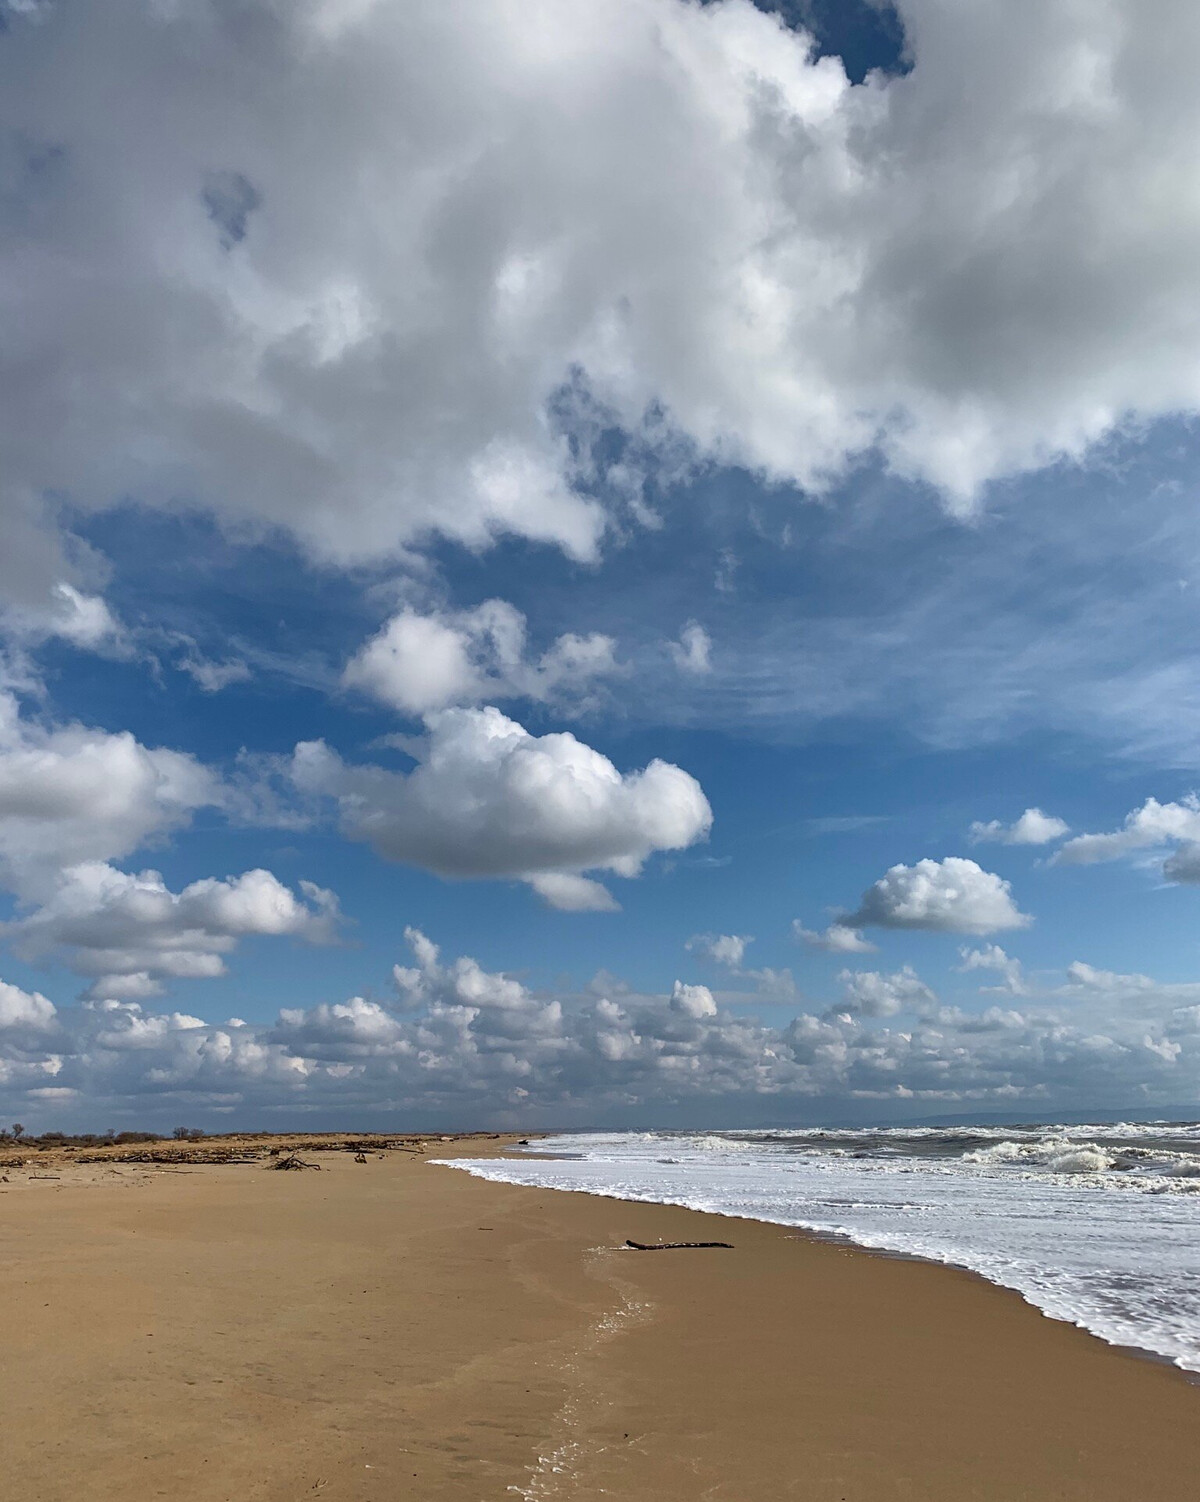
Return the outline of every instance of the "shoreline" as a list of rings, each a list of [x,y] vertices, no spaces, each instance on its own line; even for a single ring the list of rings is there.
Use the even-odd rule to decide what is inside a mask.
[[[791,1227],[656,1204],[490,1182],[428,1159],[505,1155],[518,1139],[423,1140],[425,1152],[322,1153],[322,1172],[264,1174],[262,1161],[224,1166],[91,1165],[89,1180],[0,1185],[0,1338],[5,1353],[8,1485],[37,1502],[135,1502],[164,1495],[185,1502],[390,1502],[663,1498],[667,1502],[892,1502],[1180,1502],[1194,1495],[1200,1448],[1198,1394],[1181,1369],[1107,1344],[967,1270],[820,1239]],[[735,1248],[645,1255],[622,1248],[624,1240],[732,1240]]]
[[[1013,1296],[1047,1320],[1080,1331],[1105,1347],[1173,1371],[1191,1386],[1200,1388],[1200,1372],[1181,1365],[1170,1357],[1145,1346],[1110,1339],[1081,1322],[1060,1317],[1045,1310],[1019,1288],[999,1282],[965,1263],[901,1250],[873,1246],[857,1240],[850,1234],[812,1228],[799,1223],[740,1215],[725,1211],[699,1210],[678,1201],[630,1199],[582,1186],[556,1186],[544,1192],[587,1195],[621,1204],[660,1205],[736,1224],[772,1226],[795,1238],[852,1250],[857,1253],[892,1261],[909,1262],[950,1271],[973,1279],[988,1287]],[[562,1155],[517,1153],[510,1150],[495,1156],[520,1160],[539,1158],[543,1161],[562,1160]],[[453,1158],[430,1158],[430,1166],[456,1166]],[[503,1181],[489,1179],[484,1182],[499,1183]]]
[[[993,1218],[1001,1228],[974,1237],[966,1225],[942,1222],[920,1235],[920,1223],[894,1232],[886,1217],[826,1216],[807,1219],[809,1194],[739,1192],[741,1182],[704,1176],[712,1164],[668,1157],[657,1159],[663,1165],[686,1164],[683,1170],[646,1174],[644,1158],[634,1151],[626,1164],[632,1179],[619,1167],[624,1161],[618,1141],[614,1158],[589,1152],[586,1134],[566,1134],[571,1140],[552,1138],[554,1151],[505,1153],[513,1162],[580,1162],[579,1172],[566,1168],[542,1176],[518,1171],[511,1182],[695,1209],[739,1220],[761,1221],[837,1245],[845,1245],[883,1257],[915,1261],[962,1271],[1018,1296],[1046,1318],[1083,1330],[1104,1344],[1180,1372],[1192,1385],[1200,1385],[1200,1348],[1187,1254],[1195,1219],[1180,1221],[1182,1202],[1168,1194],[1163,1216],[1088,1220],[1096,1204],[1119,1205],[1108,1196],[1071,1198],[1079,1208],[1080,1249],[1088,1247],[1094,1232],[1099,1232],[1099,1251],[1067,1253],[1061,1263],[1051,1251],[1064,1206],[1040,1203],[1035,1214],[1020,1210],[1015,1221],[1038,1220],[1047,1241],[1011,1239],[1005,1224],[1013,1219],[1012,1204],[996,1216],[982,1203],[985,1221]],[[1117,1179],[1117,1186],[1156,1195],[1165,1187],[1158,1177]],[[856,1203],[853,1183],[840,1186],[854,1209],[877,1209],[869,1193],[863,1206]],[[1149,1256],[1164,1276],[1146,1277]],[[686,1170],[699,1166],[703,1170],[696,1182]],[[1111,1186],[1088,1177],[1087,1188]],[[594,1171],[610,1161],[617,1166],[607,1173]],[[652,1134],[669,1146],[671,1133]],[[936,1192],[928,1209],[940,1209]],[[740,1132],[721,1134],[736,1138],[754,1134]],[[919,1154],[909,1167],[920,1172]]]

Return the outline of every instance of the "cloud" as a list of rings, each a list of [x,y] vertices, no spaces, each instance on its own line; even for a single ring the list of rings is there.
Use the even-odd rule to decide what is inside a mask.
[[[164,980],[215,977],[226,974],[225,957],[242,938],[254,935],[293,936],[320,943],[332,941],[339,912],[334,894],[303,881],[301,899],[267,870],[257,869],[223,880],[208,878],[194,882],[178,893],[171,892],[156,870],[130,875],[102,862],[89,862],[64,869],[46,903],[2,928],[18,954],[37,961],[64,952],[74,972],[92,980],[87,994],[98,998],[143,999],[162,994]]]
[[[842,970],[837,978],[843,989],[842,1010],[874,1017],[892,1016],[902,1011],[917,1009],[928,1010],[936,1004],[936,995],[917,975],[910,965],[906,965],[901,970],[888,975],[877,972]]]
[[[1200,864],[1195,848],[1200,842],[1200,802],[1194,793],[1179,802],[1161,803],[1151,797],[1139,808],[1128,813],[1121,829],[1110,833],[1079,835],[1058,849],[1053,859],[1056,864],[1092,864],[1121,858],[1144,849],[1178,843],[1183,846],[1163,866],[1168,879],[1186,882],[1194,881]]]
[[[1027,926],[1033,920],[1018,910],[1011,896],[1010,884],[966,858],[948,857],[941,861],[925,858],[910,867],[898,863],[864,893],[859,909],[841,920],[844,925],[854,928],[870,926],[979,934]]]
[[[11,1035],[22,1029],[44,1031],[52,1025],[56,1016],[56,1008],[45,996],[37,992],[28,992],[0,980],[0,1030]]]
[[[1061,819],[1044,813],[1039,808],[1029,808],[1011,825],[1007,826],[996,820],[985,823],[978,821],[971,823],[969,837],[972,843],[990,842],[1011,845],[1043,845],[1058,839],[1069,833],[1069,825]]]
[[[791,970],[768,967],[749,968],[744,965],[747,948],[755,941],[752,935],[718,934],[695,934],[685,942],[685,948],[708,962],[723,967],[733,979],[750,985],[751,989],[722,988],[717,999],[724,1005],[780,1004],[797,1002],[800,994]]]
[[[448,709],[428,717],[426,738],[412,747],[419,764],[407,775],[374,766],[350,766],[320,741],[297,746],[292,765],[292,777],[303,792],[336,800],[346,835],[366,841],[384,858],[413,864],[447,877],[506,877],[530,881],[549,900],[577,908],[585,891],[593,908],[600,904],[596,884],[565,883],[557,878],[599,870],[633,878],[653,852],[682,849],[707,836],[713,815],[699,783],[682,769],[656,759],[640,771],[621,774],[608,759],[567,732],[536,737],[495,709]]]
[[[405,937],[417,962],[416,968],[398,966],[393,967],[393,978],[400,994],[409,1005],[437,1002],[448,1005],[498,1009],[511,1012],[533,1009],[536,1005],[524,984],[499,973],[487,973],[471,958],[461,957],[448,967],[440,964],[440,949],[419,930],[409,926],[405,931]]]
[[[68,583],[61,581],[54,586],[52,593],[56,608],[47,625],[52,632],[79,647],[94,650],[106,648],[120,652],[125,650],[124,630],[101,596],[85,595]]]
[[[474,703],[480,700],[522,697],[538,702],[579,699],[601,678],[618,672],[612,638],[595,632],[587,636],[564,634],[536,661],[526,659],[526,617],[506,601],[493,599],[470,611],[420,613],[408,606],[397,614],[348,662],[342,681],[407,714],[420,715],[452,705]]]
[[[620,905],[602,883],[580,875],[564,872],[549,871],[533,875],[529,880],[531,886],[548,905],[559,910],[579,912],[588,911],[612,912],[620,910]]]
[[[999,990],[1012,995],[1028,994],[1020,961],[1011,957],[998,945],[992,944],[979,949],[960,948],[959,953],[962,963],[959,968],[962,974],[980,970],[997,972],[1002,978],[1002,985],[985,989]]]
[[[271,1025],[212,1024],[184,1013],[154,1013],[135,1001],[104,1000],[56,1010],[48,999],[0,984],[0,1109],[34,1124],[91,1123],[110,1111],[145,1124],[170,1123],[184,1105],[195,1119],[328,1123],[396,1113],[426,1121],[520,1124],[684,1119],[711,1122],[713,1111],[819,1114],[830,1107],[876,1114],[891,1101],[1051,1109],[1119,1100],[1151,1107],[1179,1102],[1200,1065],[1200,986],[1164,987],[1136,976],[1095,983],[1104,974],[1078,965],[1057,1000],[973,1013],[936,1005],[929,990],[908,967],[890,975],[844,971],[845,1006],[818,1015],[802,1011],[777,1028],[731,1013],[704,987],[677,982],[665,993],[642,994],[607,975],[580,993],[537,991],[511,975],[486,970],[467,955],[447,961],[424,933],[406,930],[413,963],[395,966],[395,1004],[364,998],[284,1008]],[[885,1021],[902,1010],[915,1014],[897,1029]]]
[[[247,663],[238,659],[215,661],[204,658],[193,650],[175,664],[181,671],[186,672],[203,692],[211,694],[219,692],[234,683],[249,681],[253,676],[252,670]]]
[[[1099,969],[1081,961],[1074,961],[1067,968],[1068,986],[1085,990],[1110,994],[1144,993],[1158,989],[1155,982],[1149,977],[1138,973],[1126,974]],[[1195,992],[1197,988],[1192,986],[1191,991]]]
[[[806,830],[813,836],[857,832],[887,822],[889,816],[871,815],[846,815],[842,816],[818,816],[810,818],[805,821]]]
[[[697,621],[689,621],[681,630],[679,640],[668,644],[673,661],[680,672],[701,676],[712,672],[711,653],[711,639],[707,631]]]
[[[407,609],[396,616],[348,663],[343,680],[404,711],[419,714],[461,700],[473,699],[481,687],[481,677],[472,660],[472,630],[459,628],[434,617],[425,617]]]
[[[913,70],[852,88],[835,58],[814,58],[810,37],[738,0],[700,6],[677,0],[546,0],[536,23],[504,0],[335,7],[323,0],[200,11],[118,0],[11,15],[0,60],[5,211],[13,226],[3,266],[16,345],[5,411],[7,585],[28,591],[68,576],[39,497],[54,494],[91,509],[134,495],[151,506],[207,506],[237,524],[290,530],[318,557],[344,562],[382,557],[437,533],[475,547],[518,534],[591,558],[605,527],[605,484],[619,500],[658,459],[681,451],[821,491],[865,453],[936,487],[961,511],[990,479],[1077,456],[1122,425],[1196,408],[1194,322],[1200,223],[1189,212],[1199,22],[1186,0],[1160,0],[1153,16],[1114,0],[1099,20],[1067,0],[1046,0],[1013,28],[1009,6],[900,0]],[[617,424],[629,450],[612,464],[599,440]]]
[[[25,895],[51,889],[62,867],[123,857],[148,842],[186,824],[197,809],[219,802],[220,787],[210,772],[188,753],[144,747],[130,732],[111,733],[76,725],[48,729],[21,718],[14,698],[0,692],[0,883]]]
[[[873,952],[878,948],[853,927],[841,922],[831,923],[823,932],[806,929],[798,918],[792,925],[793,936],[811,948],[839,954]]]
[[[673,986],[669,1004],[672,1010],[678,1012],[691,1019],[698,1019],[716,1016],[718,1010],[711,991],[703,985],[688,985],[676,979]]]
[[[1200,844],[1188,843],[1176,850],[1163,864],[1163,875],[1167,880],[1182,884],[1200,884]]]
[[[686,941],[686,949],[706,959],[734,970],[740,970],[744,959],[747,946],[753,942],[753,937],[748,935],[720,934],[696,934]]]
[[[9,638],[34,644],[56,637],[69,642],[77,648],[116,658],[131,656],[131,647],[126,631],[101,595],[85,593],[62,579],[50,584],[42,596],[3,608],[5,592],[0,578],[0,622]]]

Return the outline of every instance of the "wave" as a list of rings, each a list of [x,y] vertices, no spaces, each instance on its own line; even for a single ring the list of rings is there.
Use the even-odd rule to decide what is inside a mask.
[[[1014,1163],[1036,1163],[1055,1173],[1103,1173],[1113,1169],[1119,1160],[1115,1155],[1094,1143],[1072,1143],[1062,1138],[1033,1143],[1023,1143],[1005,1139],[987,1148],[970,1151],[963,1154],[963,1162],[996,1165]]]

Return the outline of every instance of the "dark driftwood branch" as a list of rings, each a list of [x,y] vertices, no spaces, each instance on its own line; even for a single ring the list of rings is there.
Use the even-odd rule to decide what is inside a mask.
[[[629,1248],[641,1251],[668,1250],[673,1249],[699,1249],[710,1248],[733,1249],[733,1244],[716,1241],[675,1243],[664,1243],[646,1244],[627,1239],[625,1245]]]

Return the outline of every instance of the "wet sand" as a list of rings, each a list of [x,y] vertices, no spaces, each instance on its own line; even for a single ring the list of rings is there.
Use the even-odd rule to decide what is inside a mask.
[[[321,1172],[266,1173],[263,1162],[218,1166],[35,1161],[0,1183],[0,1378],[3,1382],[3,1495],[26,1502],[134,1502],[163,1496],[181,1502],[390,1502],[407,1498],[494,1502],[605,1498],[643,1502],[810,1502],[1192,1502],[1200,1473],[1200,1390],[1172,1368],[1111,1348],[967,1274],[815,1242],[780,1228],[675,1210],[487,1183],[408,1153],[324,1153]],[[731,1240],[734,1250],[639,1253],[620,1249],[624,1240]],[[502,1141],[433,1143],[429,1155],[498,1151]]]

